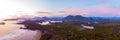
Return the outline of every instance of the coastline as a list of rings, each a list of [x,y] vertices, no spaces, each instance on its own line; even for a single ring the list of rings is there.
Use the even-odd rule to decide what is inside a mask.
[[[42,34],[41,31],[37,30],[36,37],[35,35],[33,40],[40,40]]]

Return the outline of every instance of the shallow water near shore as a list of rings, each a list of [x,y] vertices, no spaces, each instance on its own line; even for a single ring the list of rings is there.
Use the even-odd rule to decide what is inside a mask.
[[[38,36],[38,31],[33,31],[29,30],[19,29],[21,27],[25,27],[22,25],[17,24],[16,25],[17,21],[5,21],[5,25],[0,25],[0,40],[36,40],[35,37],[36,36]]]

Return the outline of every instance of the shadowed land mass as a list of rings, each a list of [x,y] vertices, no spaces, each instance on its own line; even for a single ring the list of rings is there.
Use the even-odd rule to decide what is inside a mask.
[[[103,21],[99,21],[99,23],[91,23],[93,22],[88,23],[84,22],[79,22],[78,20],[78,23],[75,19],[75,23],[73,20],[68,22],[61,22],[51,23],[49,20],[50,24],[46,25],[43,25],[39,24],[39,22],[27,20],[28,21],[25,21],[17,24],[22,24],[26,27],[24,28],[20,28],[22,29],[37,30],[41,31],[42,32],[40,40],[120,40],[119,36],[120,38],[120,23],[115,21],[116,20],[112,21],[107,21],[109,22]],[[93,29],[85,28],[82,26],[84,23],[84,26],[92,26],[95,28]],[[82,21],[84,21],[83,19]],[[40,23],[42,23],[41,21]]]

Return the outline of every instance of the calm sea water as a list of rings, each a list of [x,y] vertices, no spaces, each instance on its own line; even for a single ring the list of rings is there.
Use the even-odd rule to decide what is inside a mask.
[[[0,40],[31,40],[36,39],[34,37],[39,34],[36,34],[39,32],[35,31],[32,31],[28,30],[18,29],[21,27],[25,27],[23,25],[15,24],[19,21],[4,21],[5,23],[5,25],[0,25]]]
[[[17,21],[4,21],[5,23],[5,25],[0,25],[0,36],[2,36],[13,32],[14,31],[18,31],[20,27],[24,26],[22,25],[17,24],[16,25]]]

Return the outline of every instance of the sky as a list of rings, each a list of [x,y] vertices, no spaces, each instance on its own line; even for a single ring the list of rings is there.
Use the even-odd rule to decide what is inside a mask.
[[[69,16],[69,14],[72,15],[77,15],[90,16],[94,16],[107,17],[120,17],[120,0],[47,0],[49,5],[50,5],[51,9],[51,10],[56,11],[64,11],[61,13],[67,13]]]
[[[23,16],[28,17],[36,16],[35,12],[38,11],[48,11],[46,9],[48,8],[46,3],[42,1],[38,2],[37,1],[39,0],[0,0],[0,19],[8,18],[15,17],[13,18],[17,17],[15,18],[20,17],[25,17]]]
[[[7,18],[11,16],[12,17],[30,17],[41,16],[39,17],[46,16],[60,16],[75,15],[90,16],[105,17],[120,17],[120,0],[0,0],[0,18]]]

